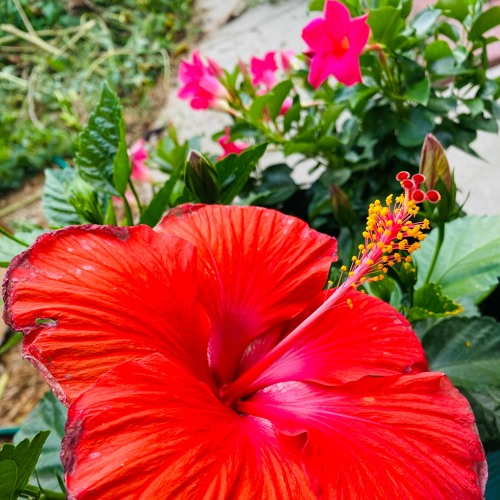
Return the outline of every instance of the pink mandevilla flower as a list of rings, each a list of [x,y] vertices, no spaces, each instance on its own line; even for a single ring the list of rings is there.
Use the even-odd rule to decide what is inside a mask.
[[[148,158],[148,154],[146,148],[145,149],[146,142],[144,139],[140,139],[134,143],[129,150],[129,157],[132,163],[132,167],[131,178],[136,179],[140,181],[145,181],[149,179],[150,175],[149,170],[145,162]]]
[[[230,129],[228,126],[225,130],[225,134],[218,139],[218,144],[223,148],[223,153],[217,159],[219,160],[233,153],[235,154],[239,154],[249,147],[245,142],[241,141],[230,141]]]
[[[482,499],[486,474],[484,454],[468,403],[443,374],[429,372],[422,347],[406,319],[382,300],[357,292],[351,287],[380,260],[392,237],[399,233],[419,235],[419,225],[410,222],[409,195],[386,209],[374,204],[368,235],[382,243],[369,248],[343,285],[335,290],[324,290],[332,259],[336,257],[337,240],[309,228],[303,221],[272,210],[255,207],[185,205],[171,211],[157,227],[74,226],[40,236],[33,246],[12,261],[4,285],[5,319],[12,328],[25,332],[23,351],[69,409],[62,454],[70,499],[151,499],[162,498],[293,499]]]
[[[276,61],[277,57],[284,73],[290,73],[292,68],[291,63],[293,56],[293,51],[287,50],[279,52],[271,51],[265,54],[264,58],[260,59],[256,57],[252,57],[250,61],[250,72],[252,76],[252,82],[256,89],[258,95],[264,94],[272,90],[279,81],[276,72],[280,69]],[[280,112],[281,116],[288,111],[292,105],[293,101],[289,96],[284,100]]]
[[[367,15],[351,19],[348,9],[341,3],[335,0],[327,0],[324,9],[324,18],[315,18],[303,29],[302,38],[310,48],[312,58],[308,80],[313,87],[317,88],[331,75],[344,84],[349,86],[362,81],[359,61],[359,57],[368,40],[369,34],[369,28],[366,23]]]
[[[210,108],[217,109],[226,110],[228,107],[227,101],[230,96],[220,80],[222,71],[215,61],[207,57],[207,63],[204,63],[198,51],[194,50],[192,56],[192,61],[182,60],[179,70],[179,78],[181,86],[177,94],[179,98],[190,100],[190,104],[193,109],[206,109]]]

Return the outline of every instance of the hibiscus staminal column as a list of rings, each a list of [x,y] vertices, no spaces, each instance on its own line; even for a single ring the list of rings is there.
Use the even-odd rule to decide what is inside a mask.
[[[413,221],[419,211],[418,204],[424,201],[435,203],[440,199],[439,193],[433,190],[426,193],[419,188],[425,180],[425,175],[415,174],[412,178],[407,171],[402,171],[396,177],[404,191],[393,204],[393,195],[387,196],[385,207],[378,199],[370,205],[364,237],[366,242],[359,246],[359,254],[352,257],[352,262],[345,281],[328,295],[322,303],[264,357],[232,383],[222,388],[220,398],[230,404],[263,387],[269,382],[266,373],[280,357],[286,354],[300,338],[325,313],[346,299],[348,305],[352,307],[352,301],[348,296],[349,292],[367,281],[377,281],[383,279],[385,272],[396,263],[411,261],[411,253],[420,247],[420,243],[427,235],[422,231],[429,228],[429,220]],[[341,272],[347,272],[347,267],[342,265]]]

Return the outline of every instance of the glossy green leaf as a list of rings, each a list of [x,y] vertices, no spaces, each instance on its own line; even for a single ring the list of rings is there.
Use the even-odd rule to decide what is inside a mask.
[[[431,63],[444,58],[448,57],[452,57],[453,54],[451,49],[447,42],[443,40],[436,40],[431,43],[427,45],[424,51],[424,58],[427,62]]]
[[[435,6],[438,9],[442,10],[445,15],[451,18],[455,19],[459,21],[463,21],[468,13],[468,5],[466,0],[438,0]]]
[[[422,338],[422,342],[431,370],[444,372],[451,380],[467,397],[474,411],[479,431],[484,444],[500,446],[500,371],[497,366],[500,358],[500,324],[493,319],[484,317],[470,318],[462,318],[458,317],[444,320],[438,323],[426,332]]]
[[[399,34],[404,29],[405,25],[398,9],[390,6],[370,10],[368,17],[367,22],[371,29],[374,41],[384,44],[391,48],[393,42]]]
[[[56,476],[63,478],[64,474],[63,467],[60,459],[61,445],[61,441],[64,435],[64,430],[67,414],[67,410],[65,406],[56,399],[52,392],[47,392],[35,408],[22,423],[19,431],[14,437],[14,444],[19,443],[26,439],[31,439],[36,436],[40,429],[46,429],[50,430],[50,434],[44,443],[41,453],[35,468],[34,475],[31,481],[34,484],[40,484],[42,488],[54,491],[62,491]]]
[[[9,459],[0,460],[0,500],[15,500],[17,497],[16,492],[16,488],[18,472],[18,468],[16,462]]]
[[[396,130],[397,141],[403,146],[408,147],[418,146],[422,144],[427,134],[433,131],[435,124],[433,115],[424,108],[419,106],[409,110],[406,116],[400,121]]]
[[[216,167],[221,185],[221,190],[219,198],[220,202],[224,204],[228,204],[232,202],[235,197],[238,196],[252,173],[255,169],[258,162],[265,152],[267,147],[267,143],[263,143],[246,149],[239,155],[231,154],[217,162]]]
[[[494,6],[485,11],[476,19],[472,25],[468,36],[469,40],[474,41],[480,38],[486,32],[500,24],[500,6]]]
[[[16,445],[5,443],[0,450],[0,473],[6,473],[11,481],[14,477],[12,465],[7,465],[4,469],[1,465],[3,461],[14,462],[17,468],[17,472],[15,476],[15,483],[13,489],[15,495],[20,493],[27,485],[30,477],[34,470],[41,452],[44,443],[51,431],[41,431],[36,434],[31,441],[28,439],[24,439]],[[7,484],[5,489],[12,488],[12,484]],[[18,498],[15,496],[12,498]]]
[[[390,277],[386,277],[383,280],[374,282],[368,282],[363,285],[370,295],[373,295],[390,304],[398,310],[401,306],[403,295],[402,291],[398,283]]]
[[[426,36],[434,31],[436,27],[436,22],[440,15],[441,15],[441,11],[439,9],[429,8],[421,11],[416,15],[412,23],[412,26],[415,31],[415,35],[418,37]]]
[[[69,201],[69,194],[70,186],[75,177],[76,171],[70,167],[63,170],[59,169],[45,169],[45,182],[42,200],[42,208],[44,215],[52,228],[59,228],[83,223],[84,221],[78,214],[74,207]]]
[[[425,106],[428,103],[430,95],[430,82],[428,78],[425,78],[411,85],[407,90],[404,97],[408,99],[416,102]]]
[[[127,149],[125,128],[126,127],[122,116],[119,122],[119,141],[117,150],[113,164],[113,183],[119,193],[124,196],[126,191],[131,172],[131,167]]]
[[[171,174],[169,178],[155,195],[140,217],[140,224],[145,224],[154,227],[159,222],[166,211],[171,205],[171,197],[177,183],[182,176],[184,169],[184,165],[179,163]]]
[[[121,146],[123,139],[123,121],[121,105],[115,93],[105,84],[102,91],[100,100],[96,108],[91,114],[87,125],[80,135],[78,151],[75,160],[81,177],[89,183],[96,189],[100,189],[111,195],[120,195],[123,187],[122,171],[123,167],[123,146]],[[116,176],[115,173],[115,159],[118,153],[120,158],[116,164]],[[117,180],[118,186],[114,185]]]
[[[468,216],[458,219],[446,224],[444,241],[435,267],[428,281],[440,284],[444,295],[458,302],[464,297],[477,304],[497,285],[500,274],[500,215],[493,216]],[[423,286],[437,242],[438,230],[434,228],[428,237],[423,242],[420,250],[413,255],[418,267],[418,275],[417,288]]]
[[[463,311],[463,306],[444,296],[440,286],[435,283],[428,283],[423,286],[415,290],[413,298],[413,306],[406,311],[406,316],[411,323],[430,318],[439,318],[458,314]]]
[[[284,102],[291,90],[293,85],[290,80],[286,80],[279,83],[274,87],[270,93],[270,98],[267,104],[267,111],[269,116],[273,121],[280,113]]]

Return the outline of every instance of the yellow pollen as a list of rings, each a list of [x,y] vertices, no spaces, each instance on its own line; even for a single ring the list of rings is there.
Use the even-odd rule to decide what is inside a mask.
[[[348,307],[352,309],[353,307],[353,303],[351,299],[347,299],[347,302],[346,300]]]
[[[342,265],[340,269],[340,270],[344,272],[347,271],[347,267],[344,265]]]
[[[466,341],[466,347],[470,348],[472,344],[471,343],[470,341]]]

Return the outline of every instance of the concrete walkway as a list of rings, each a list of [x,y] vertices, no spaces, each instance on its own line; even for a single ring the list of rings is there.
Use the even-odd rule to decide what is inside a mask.
[[[261,57],[269,50],[291,49],[295,51],[302,51],[305,47],[300,35],[303,27],[312,17],[316,17],[319,13],[308,13],[308,0],[283,0],[277,4],[265,3],[243,12],[242,0],[225,0],[223,9],[220,0],[201,0],[200,5],[206,9],[205,24],[206,35],[197,46],[201,54],[213,58],[224,68],[232,68],[239,60],[248,61],[252,55]],[[459,188],[459,201],[465,201],[465,210],[470,214],[485,214],[500,213],[500,203],[497,202],[500,190],[500,135],[479,132],[473,147],[484,160],[480,160],[452,147],[447,153]],[[181,138],[188,138],[197,135],[204,136],[203,146],[206,150],[210,145],[215,152],[210,136],[230,123],[230,119],[219,113],[192,110],[186,102],[178,100],[175,88],[170,91],[167,105],[159,115],[159,124],[170,122],[177,126]],[[496,67],[491,72],[500,76],[500,68]],[[229,23],[225,21],[234,17]]]

